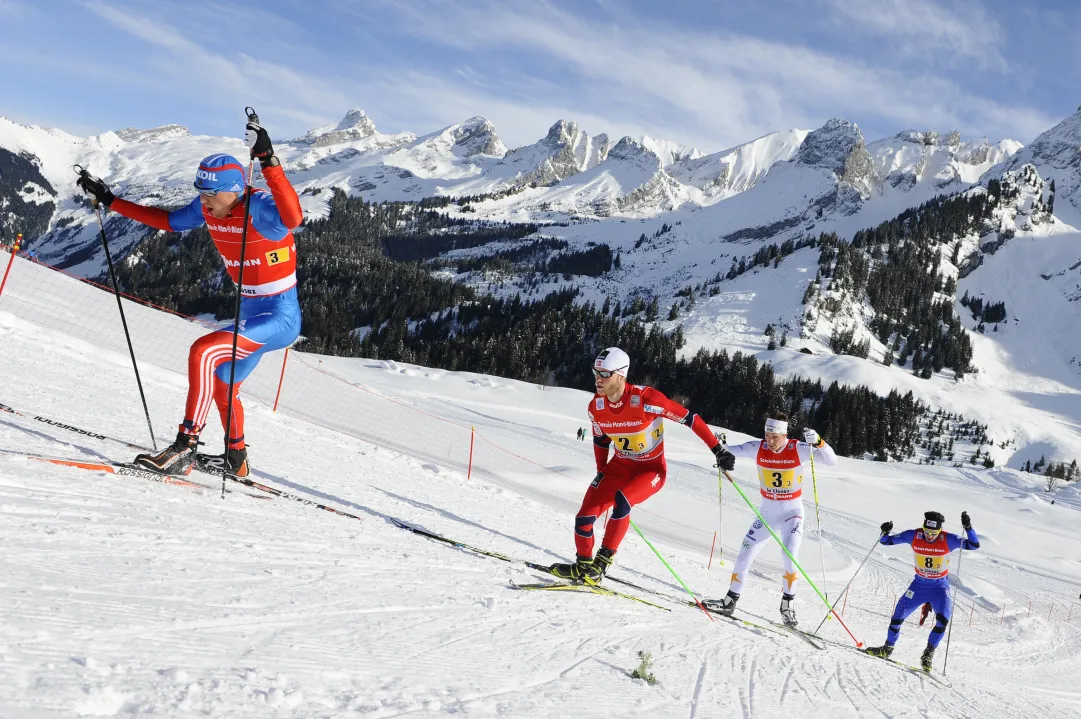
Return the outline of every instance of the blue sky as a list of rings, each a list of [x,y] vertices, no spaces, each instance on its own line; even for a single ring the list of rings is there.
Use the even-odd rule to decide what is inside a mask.
[[[1081,24],[1081,3],[954,0],[850,0],[698,1],[580,0],[576,2],[457,0],[267,0],[263,2],[0,0],[0,114],[20,122],[55,126],[83,136],[113,129],[180,123],[199,134],[240,135],[245,104],[256,107],[274,137],[294,137],[317,125],[338,121],[351,106],[364,108],[382,132],[411,131],[422,134],[478,114],[489,118],[509,147],[536,141],[557,118],[576,120],[589,133],[652,135],[713,151],[780,129],[816,127],[835,115],[857,122],[870,141],[906,128],[961,131],[963,137],[1015,138],[1026,143],[1081,105],[1081,46],[1073,38]]]

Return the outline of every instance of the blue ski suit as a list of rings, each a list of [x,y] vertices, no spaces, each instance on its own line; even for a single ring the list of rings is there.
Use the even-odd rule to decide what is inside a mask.
[[[929,603],[936,616],[936,623],[930,634],[928,641],[930,646],[937,647],[942,640],[946,627],[952,616],[953,600],[949,591],[948,574],[949,557],[955,549],[972,550],[978,549],[980,545],[975,531],[969,527],[965,537],[942,531],[933,541],[926,537],[923,529],[906,530],[897,534],[881,536],[880,543],[886,545],[910,544],[914,552],[916,576],[896,604],[888,631],[886,644],[892,646],[896,643],[904,620],[923,604]]]

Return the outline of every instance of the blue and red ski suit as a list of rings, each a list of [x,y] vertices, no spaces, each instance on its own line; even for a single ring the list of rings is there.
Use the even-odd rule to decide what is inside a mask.
[[[905,619],[923,604],[929,603],[936,616],[936,623],[929,636],[928,643],[936,648],[942,640],[946,627],[952,616],[953,601],[948,582],[948,566],[950,554],[957,549],[974,550],[979,548],[980,544],[974,529],[968,528],[964,537],[943,531],[933,540],[927,538],[923,529],[906,530],[897,534],[881,536],[880,543],[886,545],[910,544],[913,548],[915,563],[915,577],[896,605],[889,627],[886,644],[892,646],[896,643]]]
[[[296,292],[296,245],[292,230],[300,225],[303,216],[298,197],[280,166],[262,168],[262,173],[271,192],[252,190],[244,260],[244,281],[241,292],[232,420],[228,433],[230,449],[244,449],[244,412],[238,397],[240,384],[254,370],[264,352],[288,347],[298,338],[301,327],[301,314]],[[212,402],[217,405],[224,427],[228,410],[228,388],[231,362],[233,325],[200,337],[191,347],[188,364],[189,386],[182,432],[196,435],[202,431]],[[139,205],[119,198],[114,199],[109,208],[124,216],[163,231],[176,232],[194,229],[205,224],[234,283],[238,281],[242,233],[244,228],[244,203],[242,199],[225,218],[213,217],[197,196],[185,207],[172,211]]]

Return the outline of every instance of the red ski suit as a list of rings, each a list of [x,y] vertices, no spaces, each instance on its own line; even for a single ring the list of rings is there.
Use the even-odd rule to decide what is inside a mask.
[[[701,418],[653,388],[628,384],[619,402],[613,404],[604,395],[595,395],[590,402],[588,411],[593,431],[595,457],[598,473],[587,491],[575,521],[575,540],[577,556],[592,557],[594,544],[593,526],[598,516],[610,508],[615,507],[605,529],[602,546],[613,551],[617,550],[629,527],[631,507],[643,502],[663,487],[666,475],[663,440],[665,418],[691,427],[711,450],[720,443]],[[609,461],[609,448],[614,445],[615,456]]]

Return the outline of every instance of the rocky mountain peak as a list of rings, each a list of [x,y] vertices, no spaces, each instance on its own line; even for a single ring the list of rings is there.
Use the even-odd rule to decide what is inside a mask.
[[[361,108],[351,108],[334,129],[337,131],[346,131],[352,129],[356,129],[362,132],[366,136],[376,133],[376,127],[374,123]]]
[[[801,145],[795,159],[800,164],[831,171],[840,176],[844,175],[851,156],[860,153],[867,154],[863,134],[855,124],[842,118],[833,118],[819,128],[809,133]]]
[[[560,119],[550,127],[545,139],[546,143],[556,146],[563,146],[574,141],[578,136],[580,132],[577,122]]]
[[[374,123],[361,108],[354,108],[349,110],[340,122],[333,126],[328,125],[310,130],[303,138],[298,138],[295,142],[302,144],[310,144],[317,147],[325,146],[362,139],[375,135],[377,131]]]
[[[461,150],[462,156],[469,157],[479,154],[500,157],[505,156],[508,150],[496,133],[494,125],[484,117],[477,116],[469,119],[451,128],[451,133],[455,146]]]
[[[1068,167],[1076,168],[1081,167],[1081,106],[1076,113],[1038,136],[1027,148],[1030,152],[1032,159],[1062,169]]]
[[[115,131],[116,136],[127,142],[159,142],[189,137],[191,134],[187,127],[177,124],[169,124],[159,127],[147,129],[139,129],[131,127]]]
[[[661,169],[663,164],[660,158],[655,152],[644,145],[641,141],[629,136],[624,136],[607,153],[607,160],[621,160],[644,164]]]

